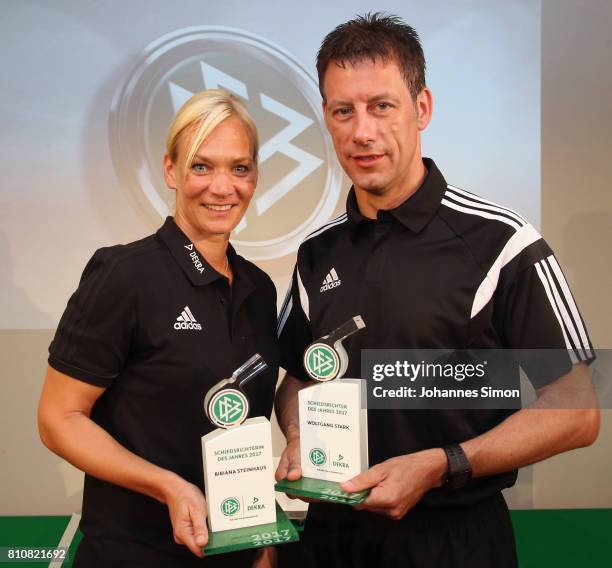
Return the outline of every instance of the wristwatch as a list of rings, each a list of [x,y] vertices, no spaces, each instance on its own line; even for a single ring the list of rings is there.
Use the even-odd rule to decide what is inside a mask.
[[[443,486],[450,490],[460,489],[466,486],[471,479],[472,473],[472,467],[463,450],[459,444],[453,444],[443,447],[443,449],[447,457],[448,465]]]

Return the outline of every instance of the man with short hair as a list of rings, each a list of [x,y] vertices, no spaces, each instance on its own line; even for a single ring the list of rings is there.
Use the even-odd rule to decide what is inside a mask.
[[[327,503],[311,503],[304,535],[302,561],[304,566],[374,566],[515,567],[517,563],[512,527],[501,489],[514,485],[518,468],[567,450],[594,443],[599,429],[599,416],[586,364],[595,358],[586,329],[561,271],[548,245],[519,214],[447,184],[434,162],[421,156],[421,133],[431,120],[432,96],[425,82],[425,61],[417,33],[399,18],[376,13],[358,17],[336,28],[324,40],[316,60],[325,118],[340,163],[354,184],[347,198],[347,212],[311,234],[300,246],[292,283],[279,318],[282,364],[288,373],[277,393],[276,413],[288,441],[277,471],[277,479],[301,477],[297,391],[311,383],[302,366],[302,355],[307,345],[359,313],[367,326],[346,343],[350,361],[346,376],[359,376],[361,349],[567,348],[567,357],[530,378],[537,390],[538,401],[523,410],[368,410],[370,469],[341,485],[345,491],[371,490],[365,502],[355,508]],[[324,288],[321,284],[332,271],[338,286]],[[570,392],[575,408],[561,409]]]

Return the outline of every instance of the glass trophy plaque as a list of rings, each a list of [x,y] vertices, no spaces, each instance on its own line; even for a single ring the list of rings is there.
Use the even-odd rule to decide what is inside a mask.
[[[368,466],[367,408],[366,383],[363,379],[343,378],[350,362],[342,341],[366,326],[361,316],[355,316],[332,332],[309,345],[305,351],[303,359],[304,366],[309,376],[319,383],[299,390],[298,397],[302,478],[296,481],[282,480],[276,484],[276,490],[295,495],[353,505],[364,501],[368,494],[368,490],[352,493],[341,491],[340,484],[366,470]]]
[[[290,542],[298,540],[297,532],[275,500],[272,453],[271,427],[267,418],[262,416],[249,418],[249,400],[243,386],[268,367],[260,355],[256,354],[234,371],[230,377],[221,381],[209,390],[204,400],[204,408],[207,417],[217,428],[201,438],[204,473],[204,481],[209,530],[209,542],[203,550],[206,556],[215,554]]]

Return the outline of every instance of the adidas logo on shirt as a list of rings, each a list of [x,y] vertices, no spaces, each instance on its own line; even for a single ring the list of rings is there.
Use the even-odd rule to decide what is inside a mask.
[[[185,329],[194,330],[202,330],[202,326],[196,320],[188,306],[185,306],[182,312],[177,318],[176,322],[174,324],[174,329],[177,330]]]
[[[320,290],[321,293],[332,289],[337,287],[341,285],[341,279],[339,278],[335,268],[331,268],[327,275],[323,281]]]

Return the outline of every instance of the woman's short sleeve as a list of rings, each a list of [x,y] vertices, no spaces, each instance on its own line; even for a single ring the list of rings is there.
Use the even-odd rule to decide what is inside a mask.
[[[129,262],[119,258],[117,252],[120,247],[98,249],[86,266],[77,289],[69,300],[49,349],[49,364],[55,369],[65,374],[96,386],[108,387],[119,374],[127,360],[135,321],[134,285],[129,275]]]

